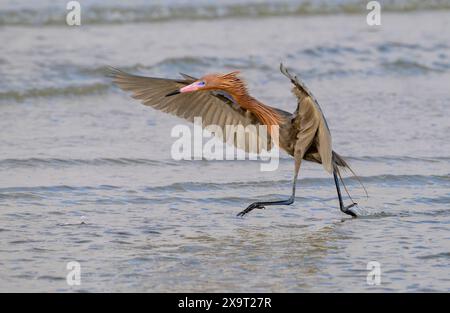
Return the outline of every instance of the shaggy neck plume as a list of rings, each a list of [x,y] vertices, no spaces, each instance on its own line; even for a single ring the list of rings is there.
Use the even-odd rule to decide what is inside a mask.
[[[248,92],[245,83],[237,76],[238,72],[233,72],[220,77],[225,81],[222,81],[223,89],[231,95],[238,105],[247,110],[253,113],[256,117],[262,124],[267,126],[270,133],[272,133],[272,126],[278,126],[282,123],[282,119],[278,112],[272,108],[265,105],[248,94]]]
[[[235,96],[236,102],[243,108],[253,113],[256,117],[262,124],[267,126],[270,133],[272,133],[272,126],[278,126],[281,124],[282,120],[279,114],[273,109],[265,105],[251,96],[247,94],[243,95]]]

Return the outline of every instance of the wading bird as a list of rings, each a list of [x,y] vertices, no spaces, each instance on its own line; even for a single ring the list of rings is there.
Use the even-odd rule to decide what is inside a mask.
[[[354,217],[358,216],[352,209],[356,204],[347,192],[352,203],[345,207],[340,188],[340,181],[343,183],[339,168],[345,168],[354,173],[344,159],[332,149],[332,143],[330,131],[322,111],[316,99],[302,81],[293,75],[280,63],[280,70],[293,84],[292,92],[297,98],[297,109],[293,114],[264,104],[253,97],[248,93],[245,82],[238,76],[239,72],[233,72],[226,74],[212,74],[206,75],[199,79],[182,73],[183,79],[171,79],[135,76],[116,69],[111,69],[111,75],[115,84],[125,91],[131,92],[133,98],[141,100],[143,104],[188,120],[193,121],[196,116],[202,117],[204,127],[211,125],[217,125],[221,127],[228,125],[266,125],[269,130],[269,137],[273,126],[279,126],[279,146],[294,158],[295,164],[291,198],[286,200],[255,202],[250,205],[237,216],[243,216],[254,209],[261,209],[271,205],[291,205],[295,199],[296,183],[302,160],[306,160],[322,164],[325,170],[333,175],[341,211]]]

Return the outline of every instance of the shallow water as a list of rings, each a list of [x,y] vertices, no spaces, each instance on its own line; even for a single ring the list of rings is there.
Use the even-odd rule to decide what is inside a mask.
[[[401,9],[387,3],[380,27],[367,27],[364,7],[356,0],[354,6],[329,6],[325,9],[298,9],[304,2],[289,1],[290,6],[255,6],[265,1],[232,2],[238,9],[220,3],[207,11],[201,1],[183,16],[185,1],[170,1],[154,19],[138,12],[153,9],[138,1],[141,10],[113,1],[103,8],[101,2],[87,1],[85,24],[73,29],[59,21],[59,7],[50,1],[37,8],[26,2],[7,1],[0,11],[0,132],[0,291],[272,291],[276,292],[313,291],[450,291],[450,119],[450,43],[448,36],[450,13],[444,0],[439,7]],[[370,196],[367,200],[355,179],[346,180],[359,205],[360,219],[351,219],[339,212],[333,182],[318,164],[303,163],[294,206],[272,207],[238,219],[235,215],[253,201],[288,197],[293,165],[289,156],[282,154],[278,171],[261,172],[257,161],[174,161],[170,156],[172,127],[183,121],[143,106],[116,88],[104,76],[107,65],[142,74],[172,77],[181,71],[194,75],[240,68],[254,95],[262,101],[292,112],[296,102],[289,92],[290,84],[277,70],[281,60],[306,81],[322,106],[332,132],[334,149],[347,158],[366,186]],[[66,263],[77,260],[81,266],[81,286],[68,286]],[[371,286],[366,283],[368,261],[381,263],[381,286]],[[27,8],[46,14],[26,16]],[[88,8],[110,13],[93,14]]]

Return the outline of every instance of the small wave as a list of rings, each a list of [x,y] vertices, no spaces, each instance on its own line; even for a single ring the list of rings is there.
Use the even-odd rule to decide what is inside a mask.
[[[369,183],[373,183],[387,185],[385,184],[406,185],[417,185],[440,184],[450,184],[450,175],[395,175],[385,174],[387,175],[364,176],[360,178],[362,182]],[[351,181],[355,180],[354,178],[350,177],[346,180]]]
[[[0,168],[24,168],[47,167],[61,167],[84,166],[132,166],[141,165],[158,167],[161,166],[186,166],[186,162],[182,161],[175,161],[170,159],[158,160],[143,158],[130,158],[120,157],[118,158],[95,158],[91,159],[71,158],[67,159],[59,158],[27,158],[23,159],[15,158],[0,159]],[[398,156],[362,156],[358,157],[350,156],[343,157],[350,162],[358,161],[359,162],[382,163],[403,162],[413,163],[422,162],[431,163],[450,162],[450,157],[420,157]],[[292,158],[287,156],[280,156],[280,163],[292,162]],[[231,162],[260,162],[249,160],[237,160]],[[208,160],[204,159],[203,161],[214,162],[224,162],[222,161]],[[195,161],[190,163],[194,165]]]
[[[432,157],[420,156],[416,157],[406,156],[362,156],[358,157],[350,156],[344,156],[344,158],[350,161],[355,161],[374,162],[378,163],[395,162],[429,162],[433,163],[442,162],[446,162],[450,161],[450,157],[443,156],[441,157]]]
[[[247,69],[267,71],[273,70],[273,67],[264,64],[263,60],[257,57],[245,58],[224,58],[205,56],[194,57],[188,56],[189,57],[167,58],[147,68],[150,70],[157,69],[159,70],[164,69],[171,69],[175,68],[180,71],[187,70],[198,70],[210,67],[216,69],[220,68],[239,69]]]
[[[297,52],[299,54],[303,54],[316,57],[323,57],[329,55],[335,56],[341,54],[345,54],[366,55],[372,52],[367,48],[358,48],[350,46],[340,45],[319,45],[314,47],[310,48],[303,49]]]
[[[105,185],[95,186],[81,186],[59,185],[53,186],[43,186],[21,187],[10,187],[0,188],[0,194],[7,195],[7,193],[21,193],[19,192],[28,193],[41,191],[46,192],[66,192],[77,191],[100,190],[104,190],[119,189],[122,187]]]
[[[175,166],[179,164],[174,161],[164,161],[139,158],[106,158],[84,159],[71,159],[49,158],[30,158],[26,159],[6,159],[0,160],[0,167],[4,167],[8,168],[15,167],[45,167],[49,166],[54,167],[81,166],[87,165],[90,166],[115,165],[128,166],[138,165],[159,166],[163,166],[170,165]]]
[[[189,182],[175,183],[168,185],[144,188],[146,192],[159,192],[165,190],[182,192],[186,191],[217,190],[221,190],[225,188],[236,189],[242,189],[250,187],[263,187],[291,185],[292,181],[293,180],[288,179],[284,180],[256,181],[232,182],[223,183],[205,182]],[[373,176],[365,176],[359,177],[362,182],[367,183],[398,184],[416,185],[431,184],[450,184],[450,176],[446,175],[391,175],[377,175]],[[311,187],[330,183],[330,178],[300,178],[300,184],[305,187]],[[347,178],[346,177],[347,185],[358,184],[357,180],[351,177]]]
[[[419,203],[430,204],[449,204],[450,202],[450,196],[439,196],[437,197],[419,197],[415,199],[415,202]]]
[[[171,200],[179,204],[189,204],[200,201],[208,202],[212,201],[226,203],[231,203],[248,199],[244,196],[231,196],[215,198],[202,197],[203,200],[193,199],[191,195],[201,192],[217,192],[221,194],[225,189],[229,192],[235,191],[242,195],[242,190],[270,189],[274,186],[288,189],[292,183],[291,179],[282,180],[252,181],[239,181],[222,183],[218,182],[179,182],[166,185],[146,187],[140,187],[135,190],[131,190],[124,186],[101,185],[89,186],[56,185],[48,186],[21,186],[0,188],[0,203],[6,201],[23,201],[34,204],[52,198],[59,198],[63,195],[75,195],[81,199],[66,201],[66,203],[77,204],[93,204],[97,205],[124,204],[131,203],[135,204],[167,202],[167,193],[171,194]],[[371,185],[380,186],[420,186],[429,185],[450,186],[450,176],[439,176],[433,175],[429,176],[415,175],[377,175],[375,176],[360,177],[367,187]],[[303,189],[312,188],[318,188],[332,185],[332,178],[302,178],[299,182]],[[94,194],[104,191],[111,191],[119,195],[132,192],[143,192],[146,196],[112,197],[89,199],[85,195]],[[448,203],[449,196],[434,198],[425,198],[415,199],[415,202],[444,204]],[[381,212],[379,216],[372,216],[362,208],[362,216],[373,217],[373,218],[391,216],[387,212]],[[354,179],[346,179],[347,186],[357,186],[358,182]],[[448,214],[448,209],[440,213],[426,211],[426,215]],[[274,198],[282,197],[282,194],[274,193],[266,196]],[[190,195],[187,197],[182,197],[183,192]]]
[[[397,73],[418,73],[420,74],[432,72],[442,72],[445,70],[446,64],[442,63],[439,67],[437,63],[434,66],[428,65],[415,61],[403,59],[398,59],[392,62],[383,62],[381,65],[387,70]]]
[[[38,89],[37,88],[20,91],[15,90],[0,92],[0,98],[5,99],[13,99],[17,101],[21,101],[28,98],[48,97],[59,96],[75,96],[97,94],[104,93],[111,87],[109,84],[95,83],[95,84],[80,86],[71,86],[59,88],[57,87],[50,87]]]
[[[449,46],[445,44],[428,45],[421,43],[413,44],[389,41],[372,48],[357,48],[342,44],[332,44],[318,45],[300,49],[291,53],[286,56],[288,62],[293,64],[292,70],[307,79],[338,78],[357,76],[389,75],[393,74],[412,75],[447,72],[450,68],[450,63],[443,59],[438,59],[437,54],[447,55]],[[52,79],[46,80],[41,77],[35,79],[35,87],[30,89],[28,84],[20,77],[10,77],[12,84],[5,83],[0,90],[0,99],[20,101],[31,98],[47,97],[78,96],[102,94],[117,90],[107,75],[110,71],[107,65],[92,67],[83,66],[75,64],[53,64],[41,71],[52,73]],[[216,71],[236,69],[257,71],[270,76],[276,67],[273,60],[255,56],[244,58],[226,58],[207,56],[188,56],[181,57],[169,57],[152,64],[144,64],[138,63],[124,67],[116,64],[111,64],[127,72],[134,73],[144,73],[141,75],[178,77],[178,72],[185,72],[194,76]],[[294,67],[300,57],[334,60],[333,65],[296,68]],[[399,56],[412,54],[410,50],[419,50],[428,56],[409,59]],[[356,59],[352,67],[346,65],[349,58]],[[70,79],[61,79],[61,77],[70,77]],[[425,64],[424,59],[431,60]],[[363,57],[365,61],[357,61]]]
[[[378,45],[376,48],[378,52],[382,52],[382,53],[395,51],[402,50],[414,50],[430,52],[438,50],[442,50],[444,51],[448,49],[449,47],[448,45],[444,43],[440,43],[435,45],[429,46],[422,45],[421,43],[413,43],[394,41],[388,41]]]
[[[25,201],[41,201],[47,199],[49,195],[55,194],[66,193],[85,193],[94,191],[115,190],[120,189],[123,187],[105,185],[93,186],[81,186],[59,185],[54,186],[43,186],[21,187],[10,187],[0,188],[0,201],[11,201],[9,200],[18,201],[16,200]]]
[[[0,99],[20,101],[31,98],[70,96],[79,96],[101,94],[105,94],[115,88],[114,85],[109,77],[110,69],[107,65],[95,67],[90,67],[67,65],[57,65],[50,69],[61,74],[57,77],[66,77],[68,73],[77,79],[68,85],[68,81],[64,81],[64,85],[60,86],[61,81],[45,82],[45,84],[52,83],[52,86],[45,86],[28,89],[25,87],[22,89],[9,89],[6,85],[4,90],[0,90]],[[181,77],[176,73],[183,72],[194,75],[203,73],[205,68],[209,68],[213,71],[219,68],[240,69],[249,69],[267,71],[271,70],[272,68],[263,64],[261,60],[257,58],[239,59],[241,58],[227,58],[205,57],[201,56],[199,57],[190,57],[168,58],[162,60],[154,64],[149,65],[145,65],[138,63],[132,66],[120,67],[121,70],[132,73],[141,73],[151,76],[151,72],[161,72],[166,73],[175,72],[172,78]]]
[[[197,4],[178,4],[174,3],[142,5],[120,5],[115,6],[97,3],[92,5],[83,5],[82,24],[109,24],[132,23],[147,23],[177,20],[192,20],[234,18],[256,18],[276,16],[296,16],[313,15],[366,13],[367,0],[350,0],[338,1],[326,0],[315,2],[304,0],[290,1],[286,0],[272,3],[264,2],[244,1],[244,3],[222,2],[201,2]],[[64,6],[47,6],[37,9],[30,7],[21,7],[21,9],[5,9],[0,11],[0,25],[65,25],[65,16],[67,12]],[[383,12],[401,12],[427,10],[439,10],[450,9],[450,3],[445,0],[426,1],[414,0],[392,1],[385,0],[383,4]]]
[[[450,252],[444,252],[436,254],[431,254],[417,257],[420,259],[426,260],[431,259],[437,259],[441,258],[448,259],[450,258]]]
[[[43,200],[43,197],[40,196],[36,194],[28,192],[24,192],[6,191],[0,191],[0,200],[13,200],[13,201],[18,199],[23,200],[36,201]]]
[[[292,179],[284,179],[282,180],[246,181],[236,181],[223,183],[219,182],[179,182],[167,185],[148,187],[144,187],[141,191],[148,192],[173,191],[186,191],[223,190],[224,188],[235,189],[240,189],[258,187],[266,187],[287,185],[291,185]],[[374,176],[363,176],[359,177],[364,183],[389,183],[422,184],[434,183],[445,184],[450,184],[450,175],[393,175],[376,175]],[[49,192],[62,192],[123,189],[119,186],[104,185],[94,186],[81,186],[57,185],[55,186],[12,187],[0,188],[0,194],[15,193],[27,193],[40,191]],[[300,178],[300,184],[305,187],[321,185],[330,183],[330,178],[325,177],[323,178]],[[346,179],[349,184],[358,184],[357,180],[350,177]]]

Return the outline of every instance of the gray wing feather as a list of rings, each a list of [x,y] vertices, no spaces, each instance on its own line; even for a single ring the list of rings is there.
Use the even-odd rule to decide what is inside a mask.
[[[243,109],[225,96],[208,91],[200,91],[167,97],[165,95],[192,83],[196,80],[194,77],[186,74],[181,74],[184,79],[177,80],[171,79],[147,77],[132,75],[117,69],[112,68],[110,74],[115,84],[125,91],[131,92],[133,98],[139,100],[145,105],[150,106],[160,111],[174,115],[192,122],[194,121],[194,117],[202,117],[203,128],[212,125],[218,125],[222,130],[223,136],[215,133],[215,135],[220,137],[225,141],[227,137],[225,126],[229,124],[248,126],[249,125],[260,125],[258,119],[251,113]],[[258,141],[258,150],[252,149],[247,140],[243,143],[234,141],[234,145],[238,148],[248,152],[261,153],[261,147],[267,147],[270,151],[270,137],[255,135]],[[267,143],[262,141],[267,139]]]
[[[330,131],[327,123],[320,106],[317,100],[303,82],[296,76],[292,76],[286,68],[280,63],[280,71],[294,84],[293,91],[294,95],[298,98],[298,107],[295,115],[294,121],[297,125],[299,132],[296,145],[296,149],[306,153],[308,147],[312,144],[312,140],[316,140],[317,149],[321,158],[322,164],[327,171],[331,173],[333,169],[332,160],[332,143]]]

